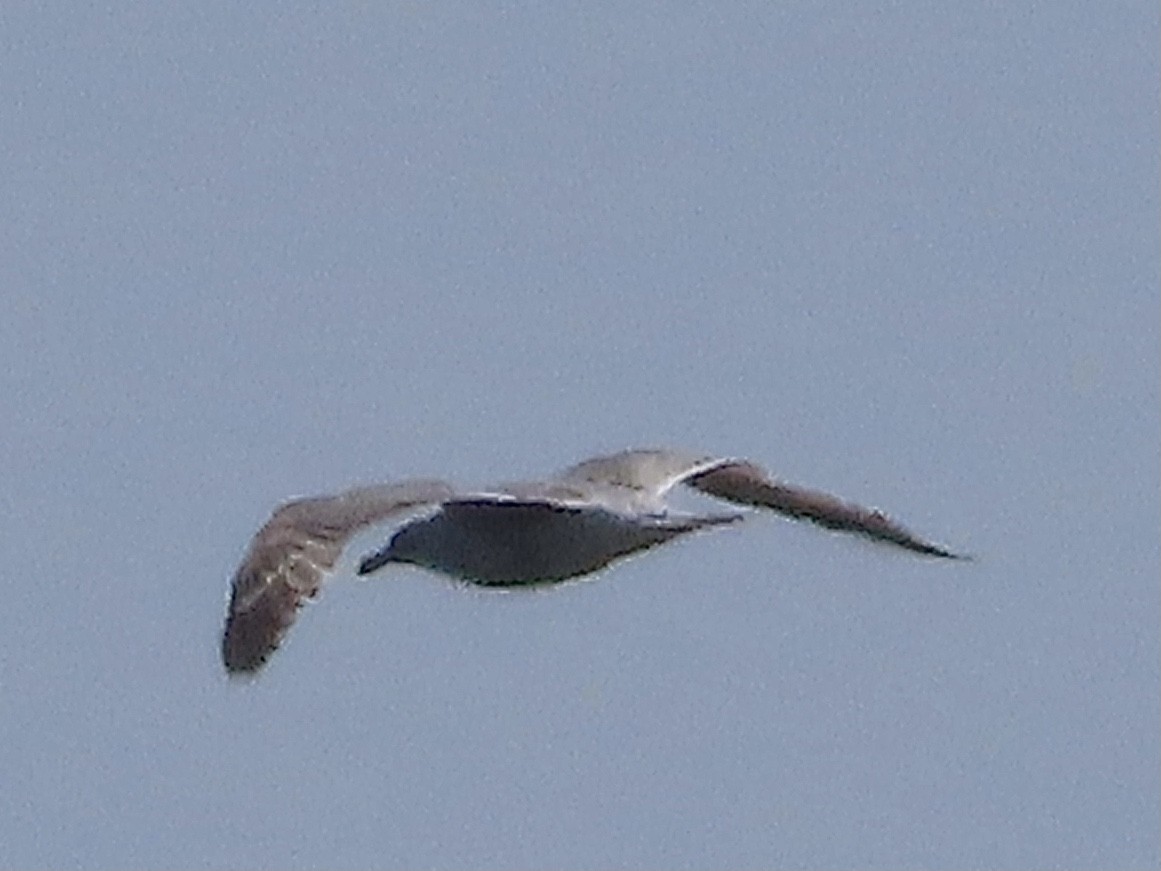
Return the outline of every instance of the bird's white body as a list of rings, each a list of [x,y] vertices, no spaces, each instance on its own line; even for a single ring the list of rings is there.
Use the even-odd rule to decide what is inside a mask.
[[[405,525],[393,537],[385,549],[363,560],[359,573],[364,576],[392,562],[409,563],[473,583],[489,586],[512,586],[553,583],[595,572],[617,559],[698,530],[743,519],[741,514],[704,516],[628,515],[596,506],[579,507],[547,501],[509,500],[500,498],[460,499],[447,503],[433,515]]]

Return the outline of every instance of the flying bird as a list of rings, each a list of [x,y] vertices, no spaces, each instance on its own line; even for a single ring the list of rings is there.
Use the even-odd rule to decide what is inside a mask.
[[[304,602],[314,599],[354,534],[390,519],[399,524],[385,546],[361,559],[357,574],[367,576],[393,563],[411,564],[481,586],[506,587],[552,584],[593,573],[615,561],[698,531],[733,524],[747,516],[741,513],[680,513],[669,510],[665,497],[680,484],[737,506],[760,508],[835,530],[857,534],[926,556],[955,559],[961,556],[921,538],[879,511],[852,504],[831,495],[778,481],[749,460],[703,456],[674,450],[630,450],[581,462],[546,480],[505,484],[479,491],[461,491],[440,480],[419,479],[352,489],[335,495],[294,500],[279,507],[254,537],[233,579],[222,644],[223,665],[232,674],[256,672],[277,649]]]

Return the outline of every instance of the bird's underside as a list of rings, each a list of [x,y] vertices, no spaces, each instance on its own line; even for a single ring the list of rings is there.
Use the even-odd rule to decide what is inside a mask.
[[[363,559],[357,574],[369,575],[391,562],[409,563],[483,586],[512,586],[550,584],[593,573],[622,558],[703,529],[740,521],[742,514],[694,516],[659,515],[634,518],[603,509],[570,506],[541,501],[477,499],[451,501],[435,514],[402,527],[382,550]]]
[[[767,510],[933,557],[958,558],[953,552],[920,538],[879,511],[849,503],[828,494],[779,482],[748,461],[663,450],[635,450],[586,460],[545,481],[522,482],[478,493],[463,493],[441,481],[417,480],[353,489],[338,494],[294,501],[279,508],[256,534],[233,579],[222,643],[223,662],[229,674],[255,673],[277,649],[304,602],[316,597],[352,536],[373,524],[390,521],[399,524],[385,546],[361,559],[358,574],[369,575],[393,563],[409,563],[483,586],[518,586],[553,583],[593,573],[618,560],[701,530],[737,522],[742,514],[681,515],[668,512],[664,496],[679,483],[733,505]]]

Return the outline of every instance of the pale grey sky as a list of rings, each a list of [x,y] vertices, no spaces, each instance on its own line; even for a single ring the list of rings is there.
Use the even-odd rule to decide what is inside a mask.
[[[13,868],[444,867],[1155,868],[1161,861],[1161,455],[1157,3],[591,4],[6,4],[0,15],[0,295],[0,527],[8,578],[0,622],[0,865]],[[229,577],[254,530],[283,498],[407,475],[442,475],[467,484],[545,473],[594,452],[657,444],[756,458],[783,476],[886,508],[924,535],[980,557],[969,565],[933,563],[769,518],[684,542],[581,584],[535,595],[486,594],[403,568],[364,584],[340,573],[257,683],[227,683],[216,650]]]

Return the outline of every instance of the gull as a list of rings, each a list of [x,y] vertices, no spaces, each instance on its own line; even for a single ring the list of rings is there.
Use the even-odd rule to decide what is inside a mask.
[[[391,519],[400,525],[383,547],[359,560],[358,576],[371,575],[394,563],[415,565],[469,583],[489,587],[544,586],[589,575],[621,559],[698,531],[734,524],[747,516],[742,513],[680,513],[669,510],[665,497],[679,484],[737,506],[765,509],[834,530],[856,534],[928,557],[960,559],[960,555],[924,540],[881,512],[824,493],[779,481],[749,460],[660,449],[635,449],[585,460],[544,481],[510,483],[479,491],[460,491],[442,480],[416,479],[348,490],[338,494],[294,500],[279,507],[256,534],[234,576],[222,642],[222,661],[229,674],[256,673],[278,648],[304,602],[315,599],[353,535]]]

